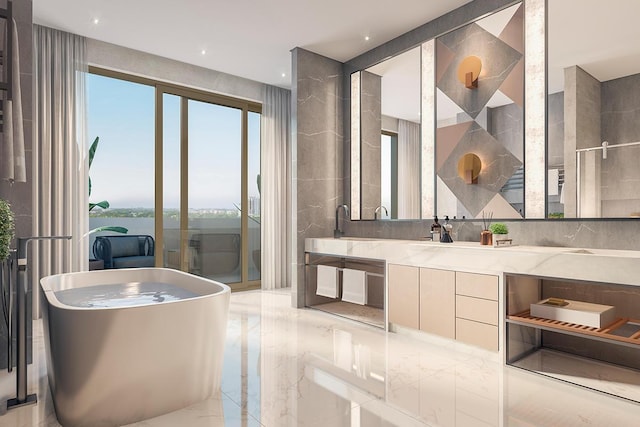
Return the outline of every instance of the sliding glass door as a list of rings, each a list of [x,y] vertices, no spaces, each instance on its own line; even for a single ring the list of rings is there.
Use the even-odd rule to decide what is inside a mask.
[[[162,121],[155,126],[158,131],[156,144],[158,155],[157,162],[162,171],[161,183],[162,203],[157,203],[163,211],[161,225],[157,223],[158,248],[162,248],[160,265],[185,271],[223,282],[235,289],[258,287],[260,278],[260,193],[259,189],[260,157],[260,109],[258,105],[186,89],[158,85],[156,117]]]
[[[242,260],[241,245],[242,237],[241,208],[242,194],[242,110],[191,99],[187,101],[188,113],[188,245],[192,261],[189,266],[190,272],[227,283],[241,282]]]

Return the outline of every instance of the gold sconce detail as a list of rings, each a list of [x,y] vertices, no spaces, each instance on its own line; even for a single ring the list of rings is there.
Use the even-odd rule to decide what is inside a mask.
[[[458,175],[463,179],[466,184],[477,184],[479,175],[482,168],[482,164],[480,158],[475,154],[471,153],[467,153],[461,157],[458,163]]]
[[[464,84],[466,88],[473,89],[478,87],[478,78],[480,74],[482,67],[482,63],[479,57],[475,56],[468,56],[462,60],[458,67],[457,74],[459,81]]]

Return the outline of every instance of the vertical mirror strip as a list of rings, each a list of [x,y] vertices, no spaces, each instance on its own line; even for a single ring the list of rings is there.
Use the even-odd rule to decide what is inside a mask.
[[[546,182],[546,159],[545,155],[546,139],[546,39],[546,0],[526,0],[525,4],[525,142],[525,218],[545,218]]]
[[[435,40],[431,40],[422,44],[421,61],[422,70],[421,75],[421,164],[422,169],[421,180],[421,192],[422,196],[421,205],[421,214],[423,219],[431,218],[435,211],[435,99]]]
[[[351,220],[360,220],[360,207],[361,203],[360,194],[360,179],[361,173],[360,150],[360,142],[361,138],[360,131],[360,121],[361,117],[360,106],[360,72],[351,73],[351,187],[351,204],[350,208]]]

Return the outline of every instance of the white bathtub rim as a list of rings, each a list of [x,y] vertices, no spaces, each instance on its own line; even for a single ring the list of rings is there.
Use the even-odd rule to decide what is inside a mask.
[[[145,308],[161,305],[186,303],[188,301],[210,298],[223,294],[231,292],[231,288],[227,285],[223,283],[200,276],[173,269],[157,267],[146,267],[142,268],[137,268],[106,270],[64,273],[47,276],[40,279],[40,286],[45,296],[47,301],[51,306],[59,309],[68,310],[92,311],[101,310],[129,310]],[[202,283],[208,283],[218,286],[220,290],[215,292],[183,299],[151,304],[144,304],[120,307],[81,307],[68,305],[59,301],[55,294],[56,291],[52,290],[51,285],[64,276],[69,277],[91,275],[119,275],[129,273],[141,275],[151,272],[157,272],[180,276],[189,280],[196,280]],[[86,286],[95,286],[109,283],[92,283]],[[179,287],[181,283],[172,283]],[[110,274],[112,271],[117,273]]]

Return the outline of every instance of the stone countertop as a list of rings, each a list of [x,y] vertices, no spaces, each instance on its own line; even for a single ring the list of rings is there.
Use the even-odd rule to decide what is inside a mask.
[[[476,242],[456,242],[448,244],[428,241],[343,237],[338,239],[330,238],[309,238],[305,240],[305,252],[384,260],[389,263],[489,274],[512,274],[533,275],[542,277],[633,285],[640,286],[640,251],[538,246],[507,246],[501,247],[483,246]]]

